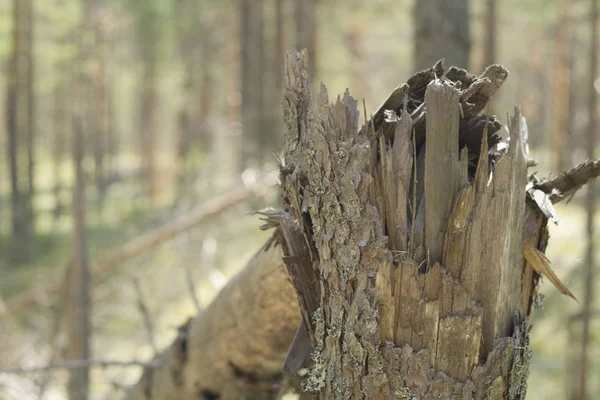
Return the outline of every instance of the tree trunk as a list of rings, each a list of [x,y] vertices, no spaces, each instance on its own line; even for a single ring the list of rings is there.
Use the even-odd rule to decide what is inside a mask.
[[[13,0],[13,47],[9,66],[6,103],[8,140],[8,156],[11,186],[12,226],[12,235],[11,256],[15,262],[26,262],[32,255],[34,235],[34,214],[32,206],[32,198],[34,187],[34,109],[32,46],[33,11],[31,0]]]
[[[252,127],[254,114],[252,98],[251,97],[251,80],[253,76],[251,65],[251,48],[252,43],[251,39],[252,7],[250,0],[240,0],[239,7],[240,18],[239,31],[240,36],[239,40],[240,52],[240,94],[241,98],[240,115],[240,119],[242,127],[242,163],[241,165],[242,171],[246,168],[249,161],[253,154],[256,154],[257,146],[254,142]]]
[[[319,392],[323,398],[415,398],[524,399],[530,354],[527,318],[538,279],[534,269],[541,267],[547,238],[546,217],[533,202],[526,201],[527,163],[522,134],[525,128],[518,107],[510,123],[510,147],[505,151],[487,153],[500,142],[498,121],[480,114],[508,74],[502,66],[491,66],[482,74],[492,81],[477,81],[476,77],[439,65],[417,74],[395,90],[369,122],[359,129],[357,103],[348,93],[331,105],[324,87],[318,97],[317,115],[312,111],[306,52],[288,54],[284,106],[286,163],[281,172],[285,200],[308,244],[286,258],[289,271],[298,271],[304,261],[314,267],[316,283],[301,286],[292,278],[299,296],[305,326],[313,343],[312,366],[303,388]],[[417,105],[427,96],[426,109]],[[456,89],[458,79],[462,81],[462,90]]]
[[[65,78],[64,80],[66,65],[62,63],[56,72],[61,76],[58,80],[54,89],[54,102],[53,119],[54,117],[53,148],[52,154],[53,160],[53,170],[55,206],[54,209],[54,222],[56,223],[62,214],[63,210],[63,202],[62,195],[63,183],[61,178],[62,174],[62,165],[64,161],[66,152],[65,147],[70,136],[69,112],[68,105],[68,90]]]
[[[308,52],[309,62],[308,70],[311,77],[316,77],[316,66],[318,58],[317,51],[317,16],[316,12],[317,0],[294,0],[294,14],[296,33],[296,48],[299,50],[306,48]]]
[[[366,87],[366,74],[363,39],[362,36],[364,19],[361,19],[361,10],[357,8],[353,10],[350,27],[346,35],[346,40],[350,54],[351,86],[357,94],[357,97],[362,99],[367,98]]]
[[[90,358],[91,315],[90,274],[88,263],[85,226],[85,217],[84,174],[82,165],[83,155],[83,125],[81,109],[75,112],[74,118],[73,143],[73,163],[75,171],[75,184],[73,190],[73,263],[70,267],[68,279],[68,294],[67,299],[69,303],[66,308],[68,345],[67,352],[67,360],[86,360]],[[88,400],[89,380],[89,367],[71,370],[68,388],[69,399],[76,400]]]
[[[192,149],[193,127],[193,119],[194,115],[193,108],[196,85],[195,80],[195,66],[200,60],[197,56],[197,47],[195,31],[192,27],[190,21],[191,17],[196,15],[193,11],[193,4],[189,1],[181,1],[176,3],[176,14],[178,19],[181,23],[177,24],[178,46],[183,72],[180,91],[182,95],[183,99],[180,110],[178,112],[178,135],[176,152],[178,180],[180,189],[184,189],[188,187],[187,176],[188,175],[187,166],[188,157]]]
[[[452,1],[442,0],[421,0],[415,2],[413,11],[414,31],[414,69],[419,70],[427,69],[441,58],[446,58],[446,64],[463,68],[469,68],[469,55],[471,46],[470,31],[469,0],[456,0]]]
[[[275,85],[279,98],[283,91],[283,78],[284,68],[285,46],[284,12],[284,0],[275,0],[275,32],[276,30],[275,39],[275,65],[277,69],[275,71]]]
[[[97,201],[98,210],[102,211],[107,189],[106,158],[109,140],[110,130],[110,119],[108,109],[108,89],[107,64],[108,42],[107,11],[100,2],[94,5],[93,14],[94,19],[93,23],[95,38],[95,64],[94,95],[95,107],[94,164],[95,182],[98,196]]]
[[[158,357],[161,367],[147,367],[137,385],[131,388],[127,398],[132,400],[245,399],[276,399],[282,389],[283,377],[281,365],[300,318],[296,299],[283,265],[281,250],[277,243],[260,250],[241,272],[225,287],[205,311],[179,328],[179,334],[173,344]]]
[[[149,0],[139,4],[138,25],[137,30],[142,68],[140,76],[140,108],[139,121],[141,158],[145,176],[146,191],[153,205],[155,205],[159,194],[157,159],[157,149],[158,141],[157,132],[159,95],[158,97],[159,48],[161,40],[161,17],[158,3],[154,0]]]
[[[35,211],[33,207],[33,200],[35,189],[35,176],[34,172],[35,162],[35,149],[36,127],[35,109],[34,64],[33,44],[34,26],[34,19],[33,0],[25,1],[27,22],[26,27],[26,56],[28,65],[26,79],[27,84],[26,88],[27,104],[27,180],[27,194],[25,199],[27,210],[27,223],[29,231],[29,239],[32,240],[35,232]],[[29,251],[33,252],[33,241],[29,246]]]
[[[497,56],[496,51],[497,10],[496,4],[496,0],[487,0],[487,6],[485,24],[485,35],[484,58],[483,67],[494,64]]]
[[[582,315],[583,323],[583,332],[582,337],[579,399],[584,400],[588,399],[587,383],[589,366],[588,354],[591,337],[591,318],[594,295],[595,262],[594,229],[594,220],[596,197],[595,182],[590,182],[586,198],[587,224],[587,241],[586,266],[584,276],[584,294]],[[588,94],[588,112],[589,116],[587,144],[587,155],[591,160],[595,155],[594,149],[597,143],[597,94],[595,85],[598,68],[598,7],[597,0],[590,0],[590,23],[590,48]]]
[[[145,173],[147,192],[153,204],[155,203],[158,195],[157,169],[156,162],[156,141],[157,143],[156,130],[157,96],[156,92],[157,70],[156,61],[152,47],[156,44],[149,39],[144,43],[143,58],[143,66],[141,96],[141,142],[143,165]]]
[[[202,38],[199,44],[200,48],[200,58],[202,60],[201,68],[199,72],[200,76],[198,80],[199,84],[198,97],[198,104],[199,106],[197,114],[198,128],[197,143],[196,147],[206,154],[210,153],[212,145],[212,137],[211,122],[215,92],[214,77],[213,71],[214,63],[210,61],[214,58],[215,47],[212,42],[210,34],[205,33],[211,29],[209,28],[199,35]]]
[[[71,145],[74,176],[74,183],[72,191],[72,260],[67,270],[66,281],[65,310],[64,314],[67,343],[66,360],[90,360],[91,320],[91,306],[90,273],[87,252],[87,240],[85,224],[85,173],[83,169],[86,113],[93,89],[93,85],[86,85],[86,73],[84,67],[88,52],[87,43],[84,38],[90,21],[91,9],[85,0],[82,4],[81,22],[77,30],[76,53],[72,63],[71,86],[70,90],[72,132]],[[89,396],[89,385],[90,381],[89,366],[70,370],[67,392],[70,400],[87,400]]]
[[[267,152],[265,147],[266,141],[262,130],[265,119],[265,107],[264,74],[265,64],[264,25],[264,0],[252,2],[248,0],[240,0],[240,36],[241,101],[242,141],[242,168],[262,166]]]
[[[555,60],[556,66],[554,80],[554,121],[553,125],[554,129],[553,152],[555,159],[555,170],[564,170],[569,154],[566,148],[566,138],[568,126],[567,113],[569,109],[569,75],[568,34],[568,16],[569,4],[568,0],[559,0],[557,7],[557,20],[555,44]]]

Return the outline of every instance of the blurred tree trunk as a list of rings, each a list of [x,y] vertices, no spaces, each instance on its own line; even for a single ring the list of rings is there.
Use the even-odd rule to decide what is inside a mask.
[[[429,68],[437,61],[442,58],[446,58],[446,65],[464,68],[469,68],[469,55],[471,47],[470,30],[469,0],[421,0],[415,2],[413,12],[414,30],[413,53],[415,70],[421,70]]]
[[[594,298],[595,271],[594,220],[596,197],[596,186],[593,180],[587,189],[586,203],[587,217],[587,244],[586,263],[584,277],[584,292],[582,316],[583,326],[580,367],[580,383],[578,400],[588,400],[589,347],[591,336],[590,330],[592,309]],[[590,0],[590,36],[589,65],[588,97],[588,110],[589,120],[587,130],[587,155],[590,160],[594,159],[597,140],[597,93],[595,85],[598,69],[598,33],[598,18],[599,14],[597,0]]]
[[[485,23],[485,35],[484,58],[482,71],[486,67],[495,63],[497,55],[496,52],[496,41],[497,19],[497,15],[496,0],[487,0],[487,5]]]
[[[85,79],[84,62],[88,54],[88,49],[83,32],[87,31],[91,14],[90,4],[84,0],[81,25],[77,31],[76,48],[76,56],[73,62],[71,94],[72,140],[72,160],[74,172],[74,182],[72,193],[73,224],[72,229],[72,260],[66,277],[65,316],[65,322],[67,341],[67,360],[88,360],[90,356],[91,322],[91,294],[90,275],[87,252],[87,239],[85,223],[85,180],[83,167],[85,132],[86,110],[92,97],[93,87],[86,84]],[[71,370],[68,385],[69,400],[87,400],[89,395],[89,385],[90,379],[88,367]]]
[[[108,59],[108,10],[103,6],[102,2],[98,1],[94,5],[92,12],[94,34],[95,38],[94,55],[95,68],[94,85],[95,119],[94,140],[94,177],[98,196],[97,201],[98,210],[102,211],[106,195],[107,185],[106,157],[110,140],[110,117],[108,107],[108,73],[107,69]]]
[[[568,125],[569,77],[568,32],[568,19],[569,0],[559,0],[557,4],[557,17],[555,39],[555,73],[553,81],[554,83],[554,118],[553,127],[554,131],[553,150],[552,152],[555,158],[555,170],[560,171],[564,169],[569,156],[566,146],[566,138]]]
[[[250,158],[256,154],[257,147],[254,141],[252,128],[254,109],[251,97],[251,80],[253,77],[251,65],[251,31],[252,16],[251,13],[253,8],[250,0],[240,0],[239,5],[240,20],[239,27],[239,43],[240,55],[239,59],[240,65],[240,93],[241,99],[240,114],[242,142],[242,160],[241,167],[242,171],[246,168]]]
[[[205,30],[199,35],[200,39],[198,44],[200,52],[201,68],[196,72],[200,75],[197,81],[199,84],[199,89],[197,92],[197,101],[193,102],[198,104],[198,110],[196,119],[198,126],[198,134],[196,140],[196,147],[200,149],[203,153],[208,154],[212,146],[212,135],[210,122],[212,118],[215,92],[215,81],[213,73],[215,53],[216,50],[210,32],[210,28]]]
[[[65,308],[66,327],[68,340],[67,355],[67,360],[86,360],[90,358],[91,319],[91,294],[90,275],[88,263],[85,224],[85,186],[82,162],[83,158],[83,118],[80,109],[74,112],[73,146],[73,164],[75,171],[75,183],[73,187],[73,231],[72,236],[73,256],[68,277],[68,284],[67,288],[68,294],[66,298],[68,303]],[[68,390],[70,400],[87,400],[89,387],[89,368],[72,369],[69,381]]]
[[[68,144],[68,139],[71,135],[68,103],[68,90],[65,70],[68,70],[66,63],[61,63],[58,67],[56,72],[59,76],[54,91],[54,108],[53,112],[54,124],[54,130],[52,150],[54,187],[53,189],[55,201],[54,214],[54,222],[56,223],[62,214],[64,208],[62,196],[63,183],[62,174],[62,168],[66,153],[65,149]]]
[[[35,117],[35,106],[34,71],[35,67],[34,58],[34,15],[33,4],[34,0],[25,1],[27,13],[27,23],[26,27],[27,38],[26,42],[27,46],[26,54],[28,67],[26,80],[27,84],[27,101],[28,105],[27,120],[27,161],[28,188],[26,200],[28,215],[28,222],[30,233],[30,238],[33,239],[35,227],[35,211],[33,207],[33,200],[35,193],[35,177],[34,173],[35,163],[36,118]],[[29,251],[32,251],[32,247],[30,247]]]
[[[265,66],[262,80],[264,97],[262,131],[266,162],[274,164],[276,159],[273,155],[278,154],[281,148],[282,140],[281,134],[282,122],[281,102],[283,91],[283,82],[284,60],[286,37],[284,25],[287,1],[281,0],[276,0],[272,2],[265,2],[265,35],[263,49],[263,62]]]
[[[284,17],[284,0],[275,0],[275,64],[276,68],[275,73],[275,85],[277,89],[278,97],[282,95],[283,91],[284,55],[285,57],[285,40]]]
[[[347,43],[351,57],[350,61],[351,83],[350,87],[352,87],[358,99],[364,99],[366,96],[366,79],[364,47],[362,41],[362,32],[363,28],[360,8],[355,8],[352,12],[351,24],[346,36]]]
[[[575,79],[578,75],[578,51],[579,45],[575,34],[574,29],[569,28],[568,43],[568,69],[569,73],[568,92],[568,101],[567,120],[566,125],[568,138],[566,143],[565,150],[569,156],[573,155],[575,150],[581,146],[579,143],[580,136],[577,118],[577,114],[582,108],[579,104],[581,96],[579,94],[581,89],[577,85],[581,83],[581,79]]]
[[[34,214],[32,200],[34,189],[34,132],[35,128],[34,111],[32,36],[33,32],[33,11],[32,0],[13,0],[13,48],[9,64],[6,103],[8,141],[7,145],[11,186],[12,239],[11,256],[15,262],[27,261],[32,255],[34,236]]]
[[[318,0],[294,0],[294,16],[296,32],[296,42],[295,46],[298,51],[306,48],[308,52],[309,64],[308,71],[313,80],[317,76],[317,72],[316,68],[318,59],[317,48],[317,15],[316,10]]]
[[[153,205],[155,206],[159,192],[157,161],[158,156],[157,151],[158,140],[157,131],[159,98],[157,92],[158,88],[160,48],[162,36],[162,21],[160,13],[160,2],[156,0],[148,0],[136,4],[137,32],[137,40],[142,70],[140,74],[139,86],[140,94],[139,127],[142,167],[144,171],[146,191]]]
[[[251,1],[247,0],[240,0],[239,6],[240,18],[240,36],[241,110],[242,134],[242,169],[262,166],[266,153],[263,128],[265,117],[265,100],[264,81],[265,65],[264,28],[264,0]]]
[[[186,162],[192,147],[192,142],[194,126],[192,122],[194,114],[193,109],[193,95],[196,87],[195,80],[195,74],[196,64],[200,61],[197,56],[197,45],[196,40],[202,40],[195,35],[195,24],[192,23],[191,17],[195,16],[193,3],[187,0],[177,2],[176,16],[181,23],[177,24],[178,45],[183,71],[183,76],[181,82],[181,91],[183,99],[178,115],[177,162],[180,188],[185,188],[187,185],[186,178],[187,174],[186,167]]]
[[[153,204],[155,203],[158,195],[158,183],[156,159],[157,138],[156,125],[157,121],[156,118],[158,101],[157,90],[157,57],[155,47],[156,45],[155,38],[150,35],[144,35],[142,46],[142,65],[143,71],[141,75],[141,96],[140,131],[141,137],[142,163],[145,174],[147,192]]]

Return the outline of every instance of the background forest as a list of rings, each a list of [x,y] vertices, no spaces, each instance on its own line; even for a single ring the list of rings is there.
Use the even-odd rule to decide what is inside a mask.
[[[0,399],[62,399],[68,394],[69,373],[60,367],[26,374],[10,368],[26,368],[85,358],[144,364],[175,338],[178,325],[202,309],[270,235],[259,230],[260,221],[249,213],[280,202],[275,179],[282,137],[281,98],[285,49],[307,47],[314,88],[324,81],[331,96],[348,90],[373,113],[391,90],[416,71],[431,66],[439,57],[479,74],[491,63],[502,63],[511,74],[491,105],[501,121],[514,104],[521,104],[529,129],[529,145],[541,177],[584,161],[588,154],[588,91],[590,79],[589,57],[592,52],[590,0],[456,0],[457,49],[430,53],[418,50],[432,29],[412,0],[343,1],[339,0],[1,0],[0,9]],[[563,296],[546,281],[541,287],[546,300],[533,314],[532,361],[528,399],[572,398],[579,381],[583,306]],[[569,203],[556,206],[562,222],[552,227],[548,256],[556,272],[580,301],[584,298],[586,259],[586,213],[583,192]],[[125,388],[139,380],[140,365],[111,365],[91,369],[89,399],[114,399],[123,396]],[[600,352],[600,320],[597,311],[591,312],[588,387],[591,398],[600,398]],[[92,327],[81,336],[88,316]],[[600,290],[600,279],[595,278],[592,286]]]

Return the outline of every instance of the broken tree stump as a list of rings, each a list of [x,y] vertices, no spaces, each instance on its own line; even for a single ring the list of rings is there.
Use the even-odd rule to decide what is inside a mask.
[[[541,271],[546,267],[543,255],[548,239],[547,224],[552,204],[535,198],[535,189],[556,197],[549,182],[528,184],[526,142],[526,126],[517,106],[510,120],[508,139],[498,134],[502,126],[496,118],[483,113],[492,96],[509,74],[503,66],[492,65],[480,77],[454,67],[446,69],[442,62],[414,76],[394,90],[376,113],[360,129],[358,102],[347,92],[331,104],[323,84],[313,110],[305,53],[288,52],[284,101],[285,155],[281,170],[285,207],[306,245],[286,259],[303,311],[303,322],[313,345],[312,364],[303,389],[320,393],[323,399],[428,399],[525,399],[530,356],[528,319]],[[313,271],[301,273],[306,277],[314,276],[312,285],[298,284],[298,269],[303,265]],[[297,242],[288,247],[298,249]]]

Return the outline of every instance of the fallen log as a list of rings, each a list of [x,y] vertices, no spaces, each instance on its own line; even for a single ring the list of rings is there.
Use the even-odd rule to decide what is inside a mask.
[[[91,272],[92,278],[97,279],[111,269],[120,264],[139,255],[148,250],[206,222],[211,218],[219,215],[263,194],[267,188],[275,184],[275,177],[271,175],[249,187],[236,188],[223,195],[210,200],[206,203],[196,208],[188,214],[180,217],[176,220],[144,235],[133,239],[118,250],[110,254],[106,258],[91,263]],[[6,301],[0,311],[0,318],[32,305],[39,303],[39,299],[57,295],[64,290],[64,280],[56,282],[33,289]]]
[[[129,390],[127,400],[250,399],[271,399],[280,391],[284,377],[281,366],[297,327],[301,319],[296,296],[284,268],[280,244],[263,247],[237,276],[232,279],[206,310],[182,326],[176,339],[152,364],[159,363],[159,367],[150,366],[145,369],[139,382]]]

